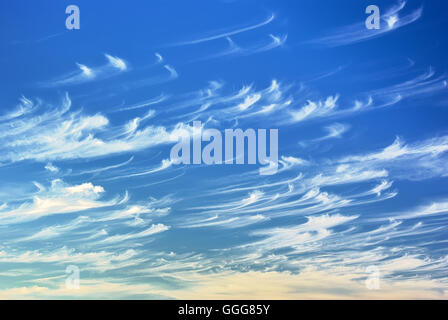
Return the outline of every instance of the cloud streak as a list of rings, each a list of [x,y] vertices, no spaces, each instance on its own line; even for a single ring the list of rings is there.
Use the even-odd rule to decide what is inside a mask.
[[[205,37],[187,41],[175,43],[174,45],[177,46],[192,45],[215,40],[228,37],[245,32],[257,29],[270,23],[274,20],[275,16],[273,13],[271,16],[259,23],[245,27],[232,30],[231,31],[223,32],[216,33]]]
[[[88,82],[96,80],[102,80],[116,75],[122,72],[127,71],[129,67],[127,63],[122,59],[118,57],[107,54],[105,54],[108,63],[104,65],[95,67],[89,67],[83,64],[76,63],[80,71],[74,71],[68,74],[54,80],[42,83],[41,84],[42,87],[53,87],[66,86],[77,85]]]
[[[400,16],[399,13],[406,7],[406,1],[400,0],[396,5],[381,13],[381,17],[382,23],[380,29],[372,29],[370,30],[366,28],[364,21],[343,27],[342,27],[327,35],[311,41],[308,43],[332,47],[343,46],[365,41],[382,36],[413,23],[422,17],[423,8],[419,8],[409,13]]]

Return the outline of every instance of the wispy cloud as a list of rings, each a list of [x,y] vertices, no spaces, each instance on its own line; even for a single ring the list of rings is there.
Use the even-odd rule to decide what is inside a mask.
[[[167,95],[162,94],[157,97],[140,102],[136,104],[120,108],[116,111],[125,111],[139,109],[158,104],[164,101],[168,98]]]
[[[18,255],[8,252],[0,251],[0,261],[5,262],[24,263],[28,264],[37,262],[44,263],[51,263],[64,264],[68,263],[91,264],[93,269],[104,271],[108,270],[121,268],[127,265],[131,265],[141,262],[136,260],[132,263],[128,260],[136,257],[140,253],[135,250],[130,249],[120,253],[116,253],[103,251],[97,252],[88,252],[86,253],[78,252],[74,249],[70,249],[66,247],[61,248],[50,252],[42,252],[38,250],[24,252]]]
[[[245,27],[236,29],[230,31],[222,32],[217,31],[219,32],[212,33],[212,35],[192,40],[181,42],[179,42],[172,45],[178,46],[189,45],[197,44],[210,41],[228,37],[238,34],[256,29],[266,25],[270,23],[274,20],[275,16],[273,13],[272,15],[263,21],[259,23]]]
[[[298,110],[290,111],[290,115],[292,116],[292,122],[299,122],[308,119],[316,117],[321,117],[330,114],[334,110],[337,105],[337,102],[340,96],[336,95],[334,96],[330,96],[325,99],[325,101],[319,101],[315,102],[310,100],[302,107]]]
[[[446,257],[448,206],[443,192],[447,175],[448,140],[443,124],[448,84],[443,64],[425,48],[438,39],[437,50],[443,53],[444,43],[435,32],[418,46],[422,34],[406,34],[418,20],[425,30],[433,30],[433,10],[423,10],[401,0],[390,8],[381,8],[381,30],[367,30],[364,21],[332,29],[331,20],[320,23],[319,38],[310,42],[324,47],[287,45],[298,37],[297,30],[288,30],[298,10],[278,9],[289,16],[279,21],[273,14],[260,22],[203,33],[196,37],[186,28],[184,41],[172,44],[155,53],[150,41],[141,42],[131,54],[126,54],[135,39],[114,33],[114,41],[131,41],[120,49],[126,59],[107,53],[97,62],[86,57],[82,46],[70,51],[81,58],[68,57],[73,71],[56,71],[61,75],[32,88],[20,82],[30,76],[19,69],[4,87],[11,93],[3,96],[0,119],[0,277],[5,280],[0,291],[0,297],[47,298],[222,298],[231,297],[284,298],[447,298],[448,261]],[[174,164],[169,158],[171,145],[196,132],[191,122],[200,120],[204,129],[253,128],[279,128],[279,161],[261,165],[221,166],[186,166]],[[398,29],[403,34],[398,45],[380,57],[370,48]],[[64,269],[69,263],[81,267],[81,288],[72,292],[65,287]],[[381,290],[366,290],[367,267],[374,265],[381,271]],[[34,51],[10,54],[7,49],[4,61],[32,63]],[[377,38],[377,42],[346,49],[341,56],[331,48]],[[61,60],[53,66],[66,65],[65,51],[53,45],[54,56]],[[258,13],[251,7],[240,15],[249,17]],[[57,99],[60,89],[70,86],[70,92]],[[183,13],[196,20],[194,7]],[[177,25],[169,18],[167,30]],[[155,41],[166,41],[161,33]],[[10,86],[20,84],[19,93]],[[19,98],[11,103],[10,94]],[[367,18],[362,11],[357,19]]]
[[[162,126],[149,125],[139,128],[140,121],[135,122],[135,127],[131,131],[128,122],[119,127],[110,127],[108,118],[101,114],[85,115],[78,111],[70,112],[71,99],[66,95],[63,102],[63,107],[39,115],[29,116],[26,122],[17,121],[14,129],[0,135],[0,140],[4,141],[3,148],[4,152],[2,158],[0,155],[0,162],[13,162],[31,159],[42,161],[61,159],[87,158],[116,153],[135,151],[162,144],[177,142],[178,137],[191,130],[190,126],[179,123],[170,130]]]
[[[381,13],[382,23],[380,29],[372,29],[370,30],[366,28],[364,21],[343,27],[339,28],[327,35],[311,41],[309,43],[317,44],[332,47],[347,45],[379,37],[415,22],[422,16],[423,8],[419,8],[409,13],[400,16],[399,13],[406,7],[406,1],[400,0],[398,4]]]
[[[102,66],[90,67],[84,64],[76,63],[80,71],[74,71],[63,76],[50,81],[45,82],[41,83],[41,86],[46,87],[51,87],[66,86],[75,85],[95,80],[101,80],[116,75],[120,73],[128,70],[128,64],[122,59],[118,57],[107,54],[105,54],[108,63]]]
[[[45,169],[53,173],[55,173],[59,172],[59,168],[55,166],[51,163],[47,163],[47,166],[46,164]]]
[[[178,73],[177,72],[172,66],[168,65],[164,65],[164,67],[170,74],[170,78],[173,79],[177,78],[178,77]]]
[[[166,231],[170,229],[170,227],[162,224],[156,224],[158,225],[153,225],[149,228],[139,232],[126,234],[113,235],[106,238],[101,241],[103,243],[109,243],[122,242],[128,240],[142,238],[155,234]]]
[[[246,56],[267,51],[272,50],[276,48],[281,47],[285,44],[287,39],[287,35],[280,35],[276,36],[272,34],[269,34],[269,42],[264,41],[254,44],[249,44],[243,45],[237,44],[230,37],[226,37],[229,47],[215,54],[210,55],[196,59],[195,61],[198,61],[211,59],[228,56],[234,57],[237,56]]]
[[[111,200],[103,201],[100,199],[104,191],[103,187],[94,185],[90,182],[77,185],[69,185],[60,179],[56,179],[51,182],[50,187],[46,190],[41,190],[28,201],[18,204],[14,204],[4,208],[1,211],[0,224],[11,224],[35,220],[41,217],[49,215],[62,214],[85,211],[86,210],[116,205],[120,200],[117,198]]]

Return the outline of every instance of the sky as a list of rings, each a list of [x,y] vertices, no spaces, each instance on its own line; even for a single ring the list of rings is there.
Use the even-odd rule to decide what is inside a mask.
[[[171,1],[16,1],[0,2],[0,299],[236,299],[448,299],[448,143],[447,2],[437,1],[223,0]],[[169,152],[181,138],[194,132],[193,121],[200,121],[204,129],[278,129],[278,171],[263,175],[264,164],[175,164]],[[380,8],[380,29],[366,29],[366,6],[373,4]],[[80,11],[80,29],[66,29],[66,6],[77,5]],[[73,283],[79,273],[79,287]]]

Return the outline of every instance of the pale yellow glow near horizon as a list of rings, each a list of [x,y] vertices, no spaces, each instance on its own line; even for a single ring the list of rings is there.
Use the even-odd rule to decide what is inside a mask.
[[[91,280],[81,280],[81,288],[77,290],[68,290],[62,285],[56,289],[50,289],[41,283],[35,286],[0,290],[0,299],[56,299],[73,298],[96,299],[118,299],[136,295],[146,295],[159,296],[168,298],[201,300],[210,299],[222,300],[235,299],[285,300],[302,299],[448,299],[448,290],[443,284],[433,280],[405,280],[392,282],[382,279],[380,290],[371,290],[367,289],[363,280],[353,280],[353,273],[344,275],[319,271],[310,268],[298,274],[294,274],[283,272],[257,272],[253,271],[244,273],[239,272],[206,276],[196,275],[190,279],[192,286],[179,290],[171,290],[161,289],[150,283],[130,284],[107,282]]]

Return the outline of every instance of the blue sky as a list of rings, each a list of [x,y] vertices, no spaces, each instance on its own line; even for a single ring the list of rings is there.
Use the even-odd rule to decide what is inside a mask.
[[[298,298],[447,298],[448,281],[447,216],[448,86],[446,51],[447,3],[440,1],[223,1],[148,1],[132,4],[120,1],[19,1],[0,3],[0,283],[0,298],[142,298],[146,299],[257,298],[293,299]],[[170,151],[181,136],[192,131],[193,121],[201,121],[205,128],[279,129],[279,170],[273,175],[260,175],[260,165],[177,165],[170,163]],[[380,7],[381,29],[367,30],[365,8],[372,3]],[[80,8],[80,30],[67,30],[65,8],[72,3]],[[66,267],[72,265],[80,269],[80,289],[66,288]],[[380,289],[365,288],[371,266],[379,271]]]

